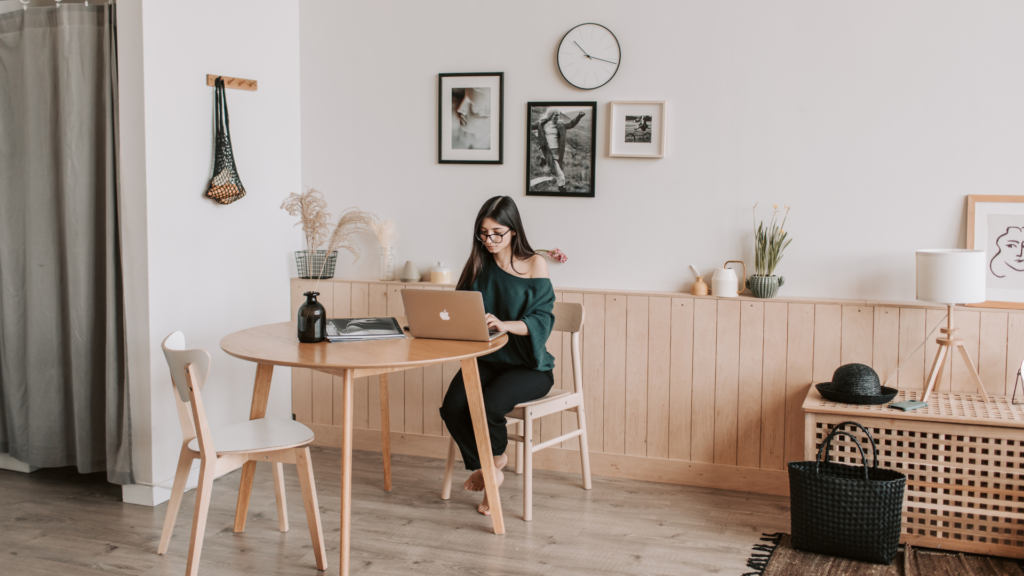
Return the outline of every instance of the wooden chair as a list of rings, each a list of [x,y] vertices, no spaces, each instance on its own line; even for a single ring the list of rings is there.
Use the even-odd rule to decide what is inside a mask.
[[[532,489],[533,453],[578,436],[580,440],[580,452],[584,489],[588,490],[592,488],[584,406],[580,349],[580,334],[584,321],[584,308],[581,304],[556,302],[554,306],[554,332],[571,332],[571,356],[573,380],[573,390],[553,389],[543,398],[519,404],[507,415],[508,419],[516,422],[516,434],[510,434],[509,439],[516,442],[516,454],[515,473],[523,475],[524,493],[524,506],[523,517],[525,521],[532,521]],[[532,432],[534,419],[564,411],[575,411],[578,417],[578,429],[535,445]],[[454,464],[457,445],[452,439],[449,444],[441,499],[446,500],[450,498]]]
[[[287,532],[288,525],[283,482],[283,463],[296,464],[317,566],[318,570],[325,570],[327,566],[324,542],[308,444],[315,438],[313,432],[303,424],[286,419],[262,418],[245,421],[210,432],[201,393],[210,369],[211,359],[209,353],[202,349],[186,350],[184,335],[179,331],[171,334],[163,341],[162,346],[177,394],[175,398],[183,436],[183,441],[158,551],[161,556],[166,553],[193,460],[197,458],[201,461],[186,569],[187,576],[197,575],[214,477],[247,461],[267,461],[273,463],[280,531]]]

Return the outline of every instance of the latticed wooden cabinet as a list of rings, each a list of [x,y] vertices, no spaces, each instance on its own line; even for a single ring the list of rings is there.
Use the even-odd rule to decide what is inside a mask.
[[[805,459],[813,460],[823,440],[837,424],[852,420],[869,429],[879,449],[881,466],[907,474],[901,540],[919,546],[1024,559],[1024,406],[1012,405],[1008,397],[994,396],[986,404],[979,395],[960,392],[932,394],[927,408],[909,412],[890,409],[886,405],[862,406],[839,404],[826,400],[812,386],[803,405],[805,421]],[[861,466],[860,455],[854,443],[844,436],[833,441],[832,461]],[[893,402],[920,398],[922,390],[901,391]],[[848,426],[866,450],[871,449],[863,432]]]

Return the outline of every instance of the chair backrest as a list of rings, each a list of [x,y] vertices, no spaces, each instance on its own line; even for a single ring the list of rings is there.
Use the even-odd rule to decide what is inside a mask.
[[[571,333],[571,357],[574,393],[583,394],[580,342],[580,332],[584,323],[585,313],[583,305],[578,303],[555,302],[553,311],[555,318],[553,331]]]
[[[190,402],[188,383],[185,372],[185,366],[191,363],[194,367],[194,376],[200,389],[204,387],[206,379],[210,370],[211,358],[208,352],[202,349],[187,350],[184,335],[181,331],[176,331],[165,338],[161,345],[169,368],[174,386],[182,402],[186,403]]]
[[[553,329],[555,331],[575,333],[580,331],[583,325],[585,312],[582,304],[577,303],[555,302],[553,310],[555,318]]]

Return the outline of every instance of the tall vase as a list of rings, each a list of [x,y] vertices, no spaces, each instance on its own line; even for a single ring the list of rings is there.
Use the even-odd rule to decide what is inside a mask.
[[[381,281],[395,281],[395,255],[393,247],[381,247],[380,264],[380,272],[379,276]]]
[[[318,292],[305,292],[306,300],[298,309],[297,314],[298,340],[302,343],[318,343],[326,340],[326,313],[324,308],[316,299]]]

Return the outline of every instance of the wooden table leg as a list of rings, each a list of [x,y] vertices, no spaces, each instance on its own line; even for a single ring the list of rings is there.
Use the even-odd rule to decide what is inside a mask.
[[[265,418],[274,365],[266,364],[257,364],[257,368],[250,413],[250,420],[261,418]],[[247,512],[256,468],[256,461],[248,461],[243,465],[235,516],[234,532],[243,532],[245,528]],[[286,510],[283,507],[283,502],[279,502],[279,512],[286,514]]]
[[[477,444],[484,484],[494,530],[496,534],[504,534],[505,530],[498,488],[496,481],[494,464],[478,367],[475,357],[461,361],[461,369]]]
[[[340,576],[348,576],[350,572],[351,512],[353,425],[353,370],[345,369],[343,379],[343,424],[341,474],[341,502],[340,555],[339,572]]]
[[[379,375],[380,383],[380,408],[381,414],[382,448],[385,491],[389,492],[392,490],[391,469],[390,430],[389,405],[389,389],[388,374],[384,373]]]

